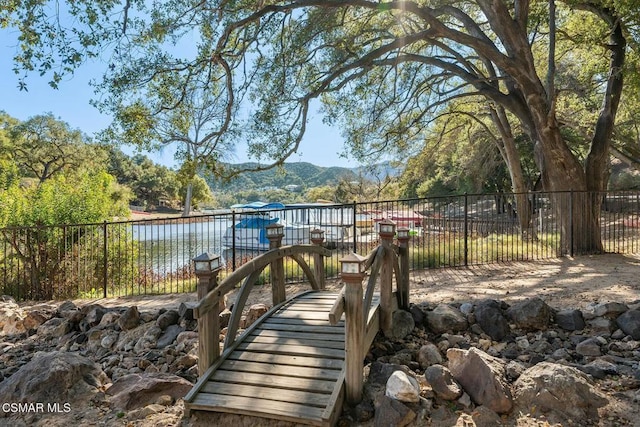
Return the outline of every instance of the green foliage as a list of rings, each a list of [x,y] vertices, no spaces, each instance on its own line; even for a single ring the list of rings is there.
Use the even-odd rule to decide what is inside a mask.
[[[8,160],[4,160],[0,159],[0,190],[7,190],[19,182],[19,172],[18,168],[16,164]]]
[[[149,207],[159,206],[161,199],[177,204],[181,184],[178,179],[177,173],[167,167],[155,164],[147,156],[136,155],[132,158],[124,154],[121,150],[111,147],[109,151],[109,162],[107,168],[108,172],[117,178],[118,183],[129,188],[133,194],[133,203]]]
[[[512,184],[507,166],[500,150],[504,150],[500,139],[496,137],[497,131],[480,103],[476,102],[466,103],[454,103],[447,112],[440,115],[434,122],[425,140],[424,147],[416,156],[410,158],[400,179],[400,189],[403,197],[422,197],[450,195],[463,193],[498,192],[512,192]],[[528,188],[532,188],[538,173],[533,161],[533,153],[529,141],[525,135],[519,134],[515,142],[520,154],[521,164],[525,165],[526,179]]]
[[[102,164],[105,159],[105,153],[101,147],[86,143],[87,138],[78,130],[72,130],[67,123],[55,118],[50,114],[35,116],[26,121],[15,124],[6,130],[8,141],[0,145],[0,158],[16,163],[22,176],[35,178],[41,183],[57,175],[83,168],[92,169]]]
[[[191,202],[194,208],[200,208],[207,205],[211,205],[216,203],[210,188],[204,178],[197,175],[192,178],[190,182],[182,180],[179,193],[182,200],[185,200],[187,193],[187,186],[190,185],[192,186]]]
[[[112,176],[100,171],[94,173],[84,172],[68,177],[59,175],[49,179],[37,186],[22,187],[16,183],[0,191],[0,238],[3,242],[0,258],[3,270],[2,275],[6,278],[4,292],[21,298],[47,299],[74,296],[80,284],[75,280],[86,277],[77,270],[68,268],[74,260],[82,267],[96,272],[92,277],[98,279],[101,275],[97,274],[106,262],[93,254],[100,254],[104,239],[100,233],[102,227],[90,226],[67,226],[63,224],[87,224],[110,220],[113,216],[124,215],[128,212],[128,200],[119,198],[123,195]],[[120,266],[126,265],[127,261],[118,260]],[[26,277],[26,288],[20,285]]]
[[[0,194],[3,199],[0,208],[1,216],[7,219],[0,223],[1,226],[46,226],[51,225],[93,223],[103,221],[116,216],[126,215],[126,208],[128,200],[119,199],[122,195],[113,177],[105,172],[98,172],[91,174],[85,172],[72,177],[59,176],[51,179],[41,185],[24,188],[14,185]]]

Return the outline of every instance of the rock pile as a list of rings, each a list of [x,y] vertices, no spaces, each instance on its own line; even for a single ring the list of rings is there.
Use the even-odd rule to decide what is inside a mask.
[[[640,300],[628,305],[620,303],[595,303],[582,310],[555,310],[538,298],[531,298],[509,306],[504,302],[488,300],[459,304],[420,304],[411,306],[412,322],[416,326],[407,336],[390,338],[378,337],[368,355],[367,377],[363,402],[343,416],[343,424],[373,420],[373,425],[460,425],[515,425],[517,417],[540,417],[546,422],[569,425],[625,425],[626,421],[607,421],[602,424],[598,410],[609,402],[594,381],[611,378],[616,380],[618,397],[636,406],[640,398]]]
[[[367,357],[364,400],[358,406],[346,410],[339,423],[345,425],[403,426],[408,425],[514,425],[517,418],[525,415],[545,422],[581,425],[625,425],[619,420],[602,424],[599,411],[608,400],[595,381],[616,380],[616,398],[640,401],[640,301],[627,304],[617,303],[592,304],[584,310],[553,309],[536,297],[509,306],[502,301],[488,300],[456,304],[414,304],[408,312],[396,312],[391,338],[378,335]],[[174,426],[182,416],[181,399],[197,379],[197,324],[188,310],[161,309],[140,311],[135,307],[105,307],[94,303],[79,307],[69,301],[59,304],[40,304],[23,308],[7,297],[0,299],[0,401],[15,405],[1,407],[0,418],[11,417],[13,425],[44,425],[52,414],[68,413],[75,424],[98,419],[107,424],[125,421],[131,425],[155,425],[158,421],[143,423],[155,414]],[[268,309],[263,304],[252,307],[241,326],[246,327]],[[222,326],[229,319],[229,311],[221,313]],[[191,425],[189,420],[182,420],[182,426]]]
[[[176,309],[163,309],[140,311],[136,306],[120,307],[105,307],[98,304],[90,304],[80,307],[70,301],[57,304],[38,304],[22,308],[9,297],[1,297],[0,305],[0,401],[11,404],[0,407],[0,417],[20,418],[30,424],[53,413],[79,412],[78,417],[89,406],[103,409],[92,416],[101,416],[114,409],[130,418],[144,417],[151,412],[161,412],[181,398],[190,390],[197,379],[197,350],[198,344],[197,323],[188,309],[181,315]],[[256,319],[267,310],[266,306],[259,304],[251,307],[241,326],[245,326]],[[231,313],[226,309],[221,315],[221,322],[228,321]]]

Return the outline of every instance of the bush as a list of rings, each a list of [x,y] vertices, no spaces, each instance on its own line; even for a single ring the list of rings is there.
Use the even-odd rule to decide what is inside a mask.
[[[105,266],[127,263],[127,260],[104,260],[102,249],[105,245],[101,222],[126,213],[128,200],[124,198],[113,177],[103,172],[77,174],[71,177],[58,176],[36,185],[23,187],[15,183],[0,191],[0,260],[0,274],[4,280],[3,292],[19,299],[41,299],[64,298],[78,296],[80,291],[97,287]],[[87,277],[91,277],[90,283],[79,283]],[[123,239],[122,233],[115,233],[119,239]],[[75,226],[58,224],[89,224]]]

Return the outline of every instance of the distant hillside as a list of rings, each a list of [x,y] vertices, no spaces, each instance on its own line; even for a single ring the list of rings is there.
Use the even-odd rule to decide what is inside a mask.
[[[224,191],[230,191],[265,188],[271,187],[282,188],[288,185],[299,185],[305,188],[309,188],[327,185],[336,185],[341,179],[353,180],[358,179],[358,175],[355,169],[339,167],[324,167],[318,166],[305,162],[297,162],[293,163],[285,163],[282,168],[276,168],[266,171],[245,173],[237,177],[230,182],[224,183],[219,180],[211,179],[206,179],[213,190]],[[243,168],[249,168],[257,165],[254,163],[243,163],[232,166]]]

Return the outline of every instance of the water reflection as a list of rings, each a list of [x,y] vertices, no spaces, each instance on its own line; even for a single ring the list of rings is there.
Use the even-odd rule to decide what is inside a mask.
[[[131,224],[131,232],[134,240],[138,242],[139,256],[142,264],[153,270],[153,272],[163,274],[176,272],[189,266],[192,258],[204,252],[223,254],[222,236],[230,224],[230,220],[212,219],[197,222],[181,221],[166,221],[137,223]]]

